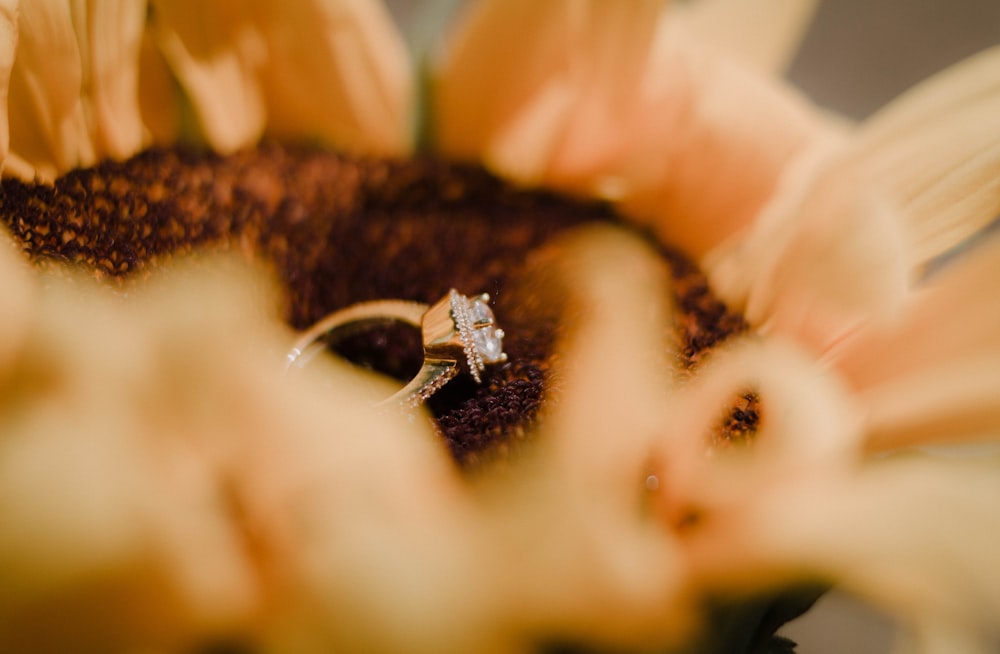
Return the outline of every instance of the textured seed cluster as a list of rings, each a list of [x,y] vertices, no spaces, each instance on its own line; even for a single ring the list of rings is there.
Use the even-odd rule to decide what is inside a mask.
[[[514,189],[479,168],[426,159],[395,161],[352,157],[315,148],[270,144],[225,157],[181,148],[148,150],[124,162],[109,162],[66,174],[50,186],[5,179],[0,190],[0,217],[39,266],[56,261],[78,264],[109,281],[145,275],[172,257],[197,249],[236,250],[271,263],[287,293],[287,321],[302,329],[334,310],[365,299],[401,298],[433,303],[455,286],[462,293],[490,292],[498,321],[506,332],[507,363],[487,368],[482,387],[461,377],[446,385],[430,402],[440,430],[460,462],[470,465],[518,446],[540,406],[558,325],[540,318],[519,298],[515,281],[523,272],[526,257],[565,230],[585,223],[618,221],[610,208],[545,192]],[[683,365],[692,367],[707,350],[745,326],[741,318],[712,296],[702,272],[681,254],[663,248],[662,255],[670,263],[679,313],[676,335]],[[410,328],[389,327],[343,340],[337,349],[354,361],[407,380],[420,365],[420,336]],[[752,434],[757,421],[756,399],[749,394],[720,422],[721,441],[740,441]]]

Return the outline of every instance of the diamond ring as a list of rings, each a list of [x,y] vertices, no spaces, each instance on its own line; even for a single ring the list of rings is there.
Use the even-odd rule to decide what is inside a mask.
[[[380,300],[360,303],[332,313],[305,331],[287,355],[287,368],[304,367],[341,332],[349,328],[351,332],[392,322],[401,322],[421,329],[424,354],[423,365],[415,377],[400,390],[379,404],[383,405],[396,404],[408,407],[416,407],[464,370],[478,383],[482,383],[482,375],[487,365],[505,362],[507,357],[503,350],[504,331],[497,328],[494,315],[489,306],[490,295],[484,294],[469,298],[453,289],[434,305],[400,300]]]

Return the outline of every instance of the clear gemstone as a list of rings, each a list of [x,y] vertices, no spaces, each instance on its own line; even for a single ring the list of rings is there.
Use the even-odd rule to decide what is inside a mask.
[[[503,359],[503,354],[502,337],[499,330],[489,327],[476,329],[473,334],[473,338],[476,346],[485,364],[486,363],[497,363]]]
[[[475,299],[470,304],[470,317],[473,327],[472,331],[473,341],[484,363],[490,364],[499,362],[503,360],[502,331],[496,328],[494,315],[486,303],[480,299]]]

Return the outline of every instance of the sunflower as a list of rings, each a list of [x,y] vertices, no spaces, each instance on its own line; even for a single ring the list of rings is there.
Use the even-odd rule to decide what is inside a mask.
[[[998,460],[989,447],[966,457],[930,446],[992,442],[998,431],[1000,241],[982,233],[1000,211],[1000,50],[987,51],[923,83],[857,127],[820,111],[773,75],[788,61],[811,11],[811,2],[483,0],[463,9],[419,81],[385,7],[365,0],[82,2],[0,2],[0,86],[5,89],[2,214],[10,232],[0,250],[0,514],[0,639],[5,651],[788,651],[774,630],[832,585],[857,594],[898,618],[914,652],[987,652],[1000,606],[993,542],[1000,529]],[[386,293],[422,301],[454,282],[503,284],[496,309],[520,340],[504,368],[414,414],[371,409],[394,385],[331,357],[299,375],[281,374],[292,334],[334,307]],[[347,348],[379,369],[400,373],[410,364],[405,334],[385,332]]]

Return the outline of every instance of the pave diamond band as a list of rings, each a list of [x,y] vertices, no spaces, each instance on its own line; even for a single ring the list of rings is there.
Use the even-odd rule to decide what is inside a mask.
[[[478,384],[482,382],[481,375],[486,365],[506,361],[506,355],[502,349],[503,330],[496,328],[494,315],[488,305],[490,295],[484,294],[471,299],[452,289],[449,294],[451,314],[463,346],[469,371]]]
[[[434,305],[398,300],[383,300],[360,303],[332,313],[304,332],[287,355],[287,368],[302,368],[344,333],[391,322],[400,322],[421,328],[425,361],[416,376],[400,390],[379,404],[396,404],[412,407],[421,404],[463,370],[468,372],[477,383],[481,383],[486,366],[507,361],[503,348],[504,332],[496,326],[496,320],[489,306],[489,295],[485,294],[469,298],[453,289]]]

